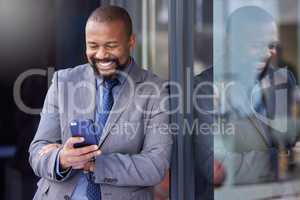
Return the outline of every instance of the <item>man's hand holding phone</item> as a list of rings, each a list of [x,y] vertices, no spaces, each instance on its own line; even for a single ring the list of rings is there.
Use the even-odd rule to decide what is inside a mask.
[[[98,156],[102,153],[101,152],[98,147],[97,145],[91,145],[78,148],[74,148],[74,144],[85,142],[83,137],[72,137],[67,140],[62,149],[60,152],[59,156],[60,166],[62,170],[63,170],[67,169],[71,167],[74,169],[83,169],[85,166],[93,157]]]

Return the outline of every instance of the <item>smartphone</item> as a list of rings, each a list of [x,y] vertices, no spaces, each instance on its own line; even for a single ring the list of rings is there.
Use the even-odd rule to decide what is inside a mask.
[[[78,148],[90,145],[98,145],[98,141],[96,131],[95,133],[95,128],[93,120],[89,119],[85,119],[83,120],[72,120],[70,123],[70,130],[72,137],[82,137],[84,138],[84,142],[74,144],[74,148]]]

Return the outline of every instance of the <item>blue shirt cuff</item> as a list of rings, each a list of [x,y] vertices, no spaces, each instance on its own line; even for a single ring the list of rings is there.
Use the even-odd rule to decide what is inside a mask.
[[[56,158],[56,163],[55,167],[56,165],[55,170],[57,177],[58,175],[59,180],[61,180],[67,178],[70,173],[72,168],[70,167],[64,170],[62,170],[60,166],[59,159],[60,151],[59,151]]]

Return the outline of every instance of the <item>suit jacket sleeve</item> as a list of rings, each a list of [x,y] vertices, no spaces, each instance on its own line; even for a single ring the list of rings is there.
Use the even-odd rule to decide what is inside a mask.
[[[169,126],[169,116],[167,112],[169,110],[168,93],[165,89],[157,100],[151,100],[152,108],[147,127],[143,130],[145,135],[142,150],[137,154],[131,154],[133,155],[118,153],[114,153],[101,155],[96,158],[96,168],[94,174],[95,182],[109,184],[119,186],[152,186],[161,182],[164,177],[165,173],[169,166],[172,142],[172,137],[168,128]],[[165,99],[164,106],[161,106],[163,97]],[[145,123],[142,119],[140,123]]]
[[[57,101],[58,95],[58,81],[57,83],[58,76],[57,71],[53,77],[51,85],[47,93],[44,104],[39,125],[35,136],[29,147],[29,155],[30,153],[29,160],[30,164],[34,172],[37,176],[45,178],[51,180],[57,180],[58,182],[57,176],[55,172],[55,163],[60,147],[42,156],[39,155],[39,150],[44,146],[48,144],[55,143],[61,143],[61,132],[59,120],[59,110]]]

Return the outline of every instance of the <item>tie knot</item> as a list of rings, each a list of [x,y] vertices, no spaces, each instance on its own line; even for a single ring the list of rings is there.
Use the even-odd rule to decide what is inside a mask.
[[[119,81],[116,77],[115,79],[109,80],[105,80],[104,83],[104,87],[109,90],[112,90],[112,88],[119,84]]]

